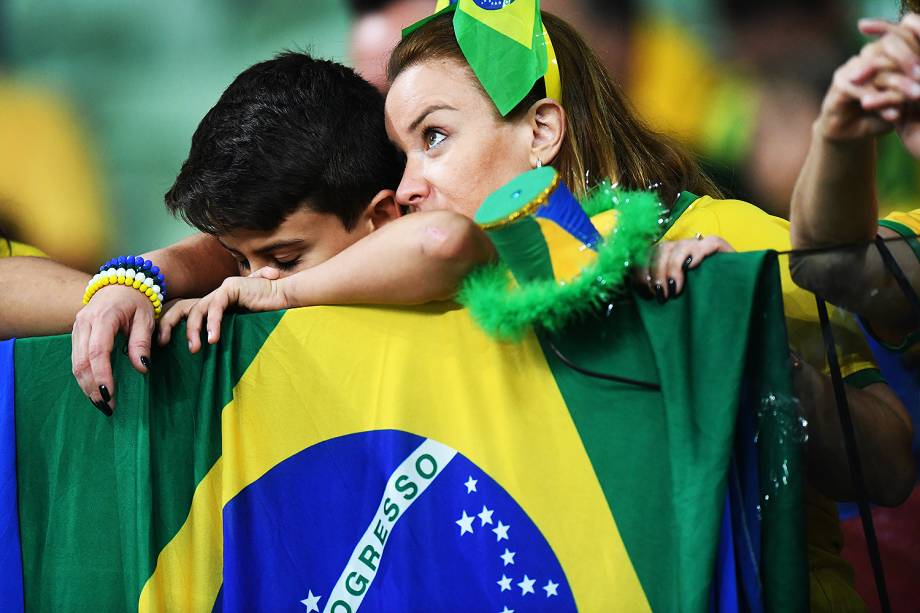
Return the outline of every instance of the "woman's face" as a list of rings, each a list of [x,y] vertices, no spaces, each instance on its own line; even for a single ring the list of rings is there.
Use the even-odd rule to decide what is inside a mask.
[[[386,99],[386,128],[391,139],[407,156],[406,170],[396,194],[397,202],[414,210],[448,209],[471,218],[489,194],[523,172],[533,167],[532,149],[533,133],[526,115],[517,120],[507,121],[501,118],[490,99],[482,92],[469,68],[453,60],[433,60],[406,68],[394,81]]]

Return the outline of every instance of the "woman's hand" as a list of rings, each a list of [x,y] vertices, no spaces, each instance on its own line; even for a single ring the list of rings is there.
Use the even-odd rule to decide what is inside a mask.
[[[186,312],[187,326],[186,333],[190,352],[195,353],[201,348],[200,333],[202,326],[206,326],[208,344],[216,344],[220,339],[222,318],[225,311],[232,305],[236,304],[252,311],[271,311],[288,308],[291,304],[279,280],[279,271],[271,268],[263,268],[246,277],[231,277],[226,279],[219,288],[198,301]]]
[[[648,268],[634,269],[633,281],[644,286],[662,303],[668,299],[679,294],[685,286],[685,272],[698,266],[703,259],[715,253],[736,251],[725,240],[717,236],[707,236],[697,235],[696,238],[661,242],[656,245]]]

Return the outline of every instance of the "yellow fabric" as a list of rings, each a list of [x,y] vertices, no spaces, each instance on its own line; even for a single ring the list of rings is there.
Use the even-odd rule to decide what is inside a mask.
[[[557,281],[567,281],[576,277],[582,269],[591,264],[596,258],[596,252],[588,248],[578,239],[551,220],[543,218],[536,218],[537,222],[546,241],[551,247],[549,251],[554,275]]]
[[[0,80],[0,225],[60,261],[72,266],[86,268],[100,261],[106,248],[106,221],[101,190],[86,145],[69,112],[55,99],[43,92],[30,90]]]
[[[34,247],[14,241],[7,241],[0,238],[0,258],[5,257],[21,256],[44,257],[48,257],[45,253]]]
[[[161,551],[154,573],[144,587],[140,601],[140,612],[210,610],[219,589],[222,564],[220,507],[278,463],[305,448],[348,433],[382,429],[405,431],[438,441],[462,453],[504,487],[539,528],[559,560],[580,611],[649,611],[649,606],[587,454],[533,333],[519,343],[496,343],[476,326],[466,311],[433,304],[427,317],[417,309],[339,308],[320,307],[287,311],[234,390],[234,398],[221,413],[223,456],[197,487],[191,513],[175,538]],[[370,345],[386,347],[387,369],[379,361],[381,352],[343,352],[340,348]],[[311,382],[309,402],[298,392],[306,376]],[[438,371],[414,369],[412,364],[438,362]],[[351,373],[347,390],[331,383],[341,380],[341,372]],[[291,355],[302,356],[308,361],[290,364]],[[335,412],[314,410],[316,406],[341,408]],[[533,399],[522,408],[521,397]],[[404,407],[429,407],[407,412]]]
[[[790,249],[789,222],[771,215],[748,203],[735,200],[716,200],[707,196],[694,201],[664,236],[664,240],[692,239],[697,234],[721,236],[738,251],[770,250],[783,251]],[[832,501],[810,488],[806,497],[806,527],[809,551],[812,611],[863,611],[865,606],[853,587],[852,568],[841,558],[842,540],[836,508]],[[828,372],[814,295],[794,285],[786,263],[780,266],[785,314],[790,345],[809,363]],[[876,367],[870,350],[853,317],[829,305],[830,312],[842,372],[845,376]]]
[[[884,219],[899,223],[907,227],[916,233],[920,235],[920,209],[906,212],[894,212],[887,215]]]
[[[722,237],[736,250],[742,252],[768,249],[783,251],[791,248],[788,221],[768,214],[751,204],[736,200],[718,200],[705,196],[693,202],[664,236],[664,240],[691,239],[698,233]],[[792,281],[787,265],[781,265],[780,270],[788,335],[791,346],[807,362],[828,372],[814,295],[800,288]],[[877,368],[869,348],[854,318],[847,313],[829,306],[842,373],[845,377],[864,370]]]

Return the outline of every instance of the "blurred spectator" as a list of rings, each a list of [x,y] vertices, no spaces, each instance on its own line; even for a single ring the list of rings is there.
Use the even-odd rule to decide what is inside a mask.
[[[0,57],[0,220],[11,236],[35,245],[56,259],[72,267],[88,270],[98,263],[106,251],[107,226],[102,191],[87,143],[66,103],[48,91],[24,85],[4,74]]]
[[[388,85],[386,75],[386,64],[392,50],[401,38],[402,29],[431,14],[436,0],[348,0],[355,19],[350,38],[349,56],[355,71],[382,92],[386,92]]]

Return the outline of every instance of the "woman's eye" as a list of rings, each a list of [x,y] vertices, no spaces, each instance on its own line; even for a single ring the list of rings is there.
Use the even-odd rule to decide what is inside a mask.
[[[249,260],[242,259],[238,259],[237,261],[238,265],[241,270],[248,270],[250,267],[248,261]]]
[[[446,137],[446,135],[439,131],[434,129],[429,129],[425,131],[424,137],[427,149],[432,149],[438,146]]]

